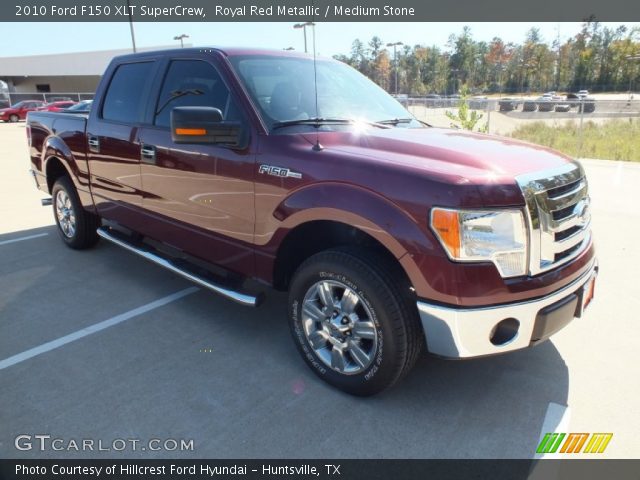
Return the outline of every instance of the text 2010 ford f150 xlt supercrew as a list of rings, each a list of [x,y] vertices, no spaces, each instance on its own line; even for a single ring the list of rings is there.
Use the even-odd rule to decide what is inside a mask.
[[[592,297],[597,267],[591,235],[587,180],[581,165],[549,149],[494,136],[429,127],[415,120],[398,102],[350,67],[333,60],[314,59],[296,53],[238,49],[182,49],[114,58],[103,77],[89,116],[30,112],[27,127],[33,176],[39,188],[51,194],[54,214],[62,239],[72,248],[89,248],[101,237],[137,253],[240,303],[257,306],[260,289],[269,286],[289,291],[289,320],[295,344],[312,370],[329,383],[356,395],[372,395],[400,380],[424,349],[442,357],[465,358],[513,351],[537,344],[580,315]]]

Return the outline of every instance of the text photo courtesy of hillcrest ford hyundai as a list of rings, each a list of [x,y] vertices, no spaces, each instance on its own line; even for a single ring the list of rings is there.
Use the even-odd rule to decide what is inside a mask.
[[[456,8],[428,1],[285,0],[147,1],[40,1],[0,5],[0,196],[0,477],[9,479],[110,478],[321,478],[636,479],[640,466],[640,377],[638,316],[640,289],[633,275],[640,262],[640,214],[635,197],[640,186],[640,9],[621,0],[568,2],[548,8],[523,2],[463,0]]]

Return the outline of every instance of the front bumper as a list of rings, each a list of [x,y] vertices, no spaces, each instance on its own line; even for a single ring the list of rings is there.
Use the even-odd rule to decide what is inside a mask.
[[[581,316],[583,308],[583,293],[585,288],[598,273],[598,262],[594,260],[587,272],[570,284],[547,296],[528,301],[490,307],[468,308],[455,308],[432,304],[422,301],[417,304],[427,343],[428,351],[436,355],[449,358],[467,358],[501,353],[525,348],[544,340],[565,326],[577,316]]]

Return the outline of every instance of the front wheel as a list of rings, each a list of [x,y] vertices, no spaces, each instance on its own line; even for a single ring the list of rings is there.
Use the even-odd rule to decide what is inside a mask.
[[[54,216],[60,236],[65,243],[70,247],[74,249],[86,249],[96,244],[99,239],[97,233],[97,229],[100,225],[99,217],[85,210],[82,206],[79,198],[72,181],[68,176],[63,176],[56,181],[52,190]]]
[[[312,256],[299,267],[292,280],[289,298],[290,326],[296,344],[304,360],[315,373],[326,382],[350,394],[361,396],[373,395],[391,386],[399,380],[412,368],[422,349],[424,340],[415,304],[409,293],[409,286],[394,267],[373,252],[352,250],[329,250]]]

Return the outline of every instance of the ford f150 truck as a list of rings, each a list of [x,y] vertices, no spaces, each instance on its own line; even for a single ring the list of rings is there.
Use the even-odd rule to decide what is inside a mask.
[[[115,58],[104,74],[89,116],[39,112],[29,113],[27,130],[32,173],[38,188],[49,193],[60,236],[69,247],[83,250],[103,238],[244,305],[257,306],[266,287],[288,291],[288,318],[294,340],[304,361],[323,380],[353,395],[372,395],[394,384],[409,371],[422,351],[457,359],[503,353],[528,347],[544,340],[583,313],[593,296],[597,266],[591,234],[587,178],[579,163],[546,148],[494,136],[431,127],[416,120],[397,101],[358,72],[339,62],[290,52],[210,48],[147,52]]]

